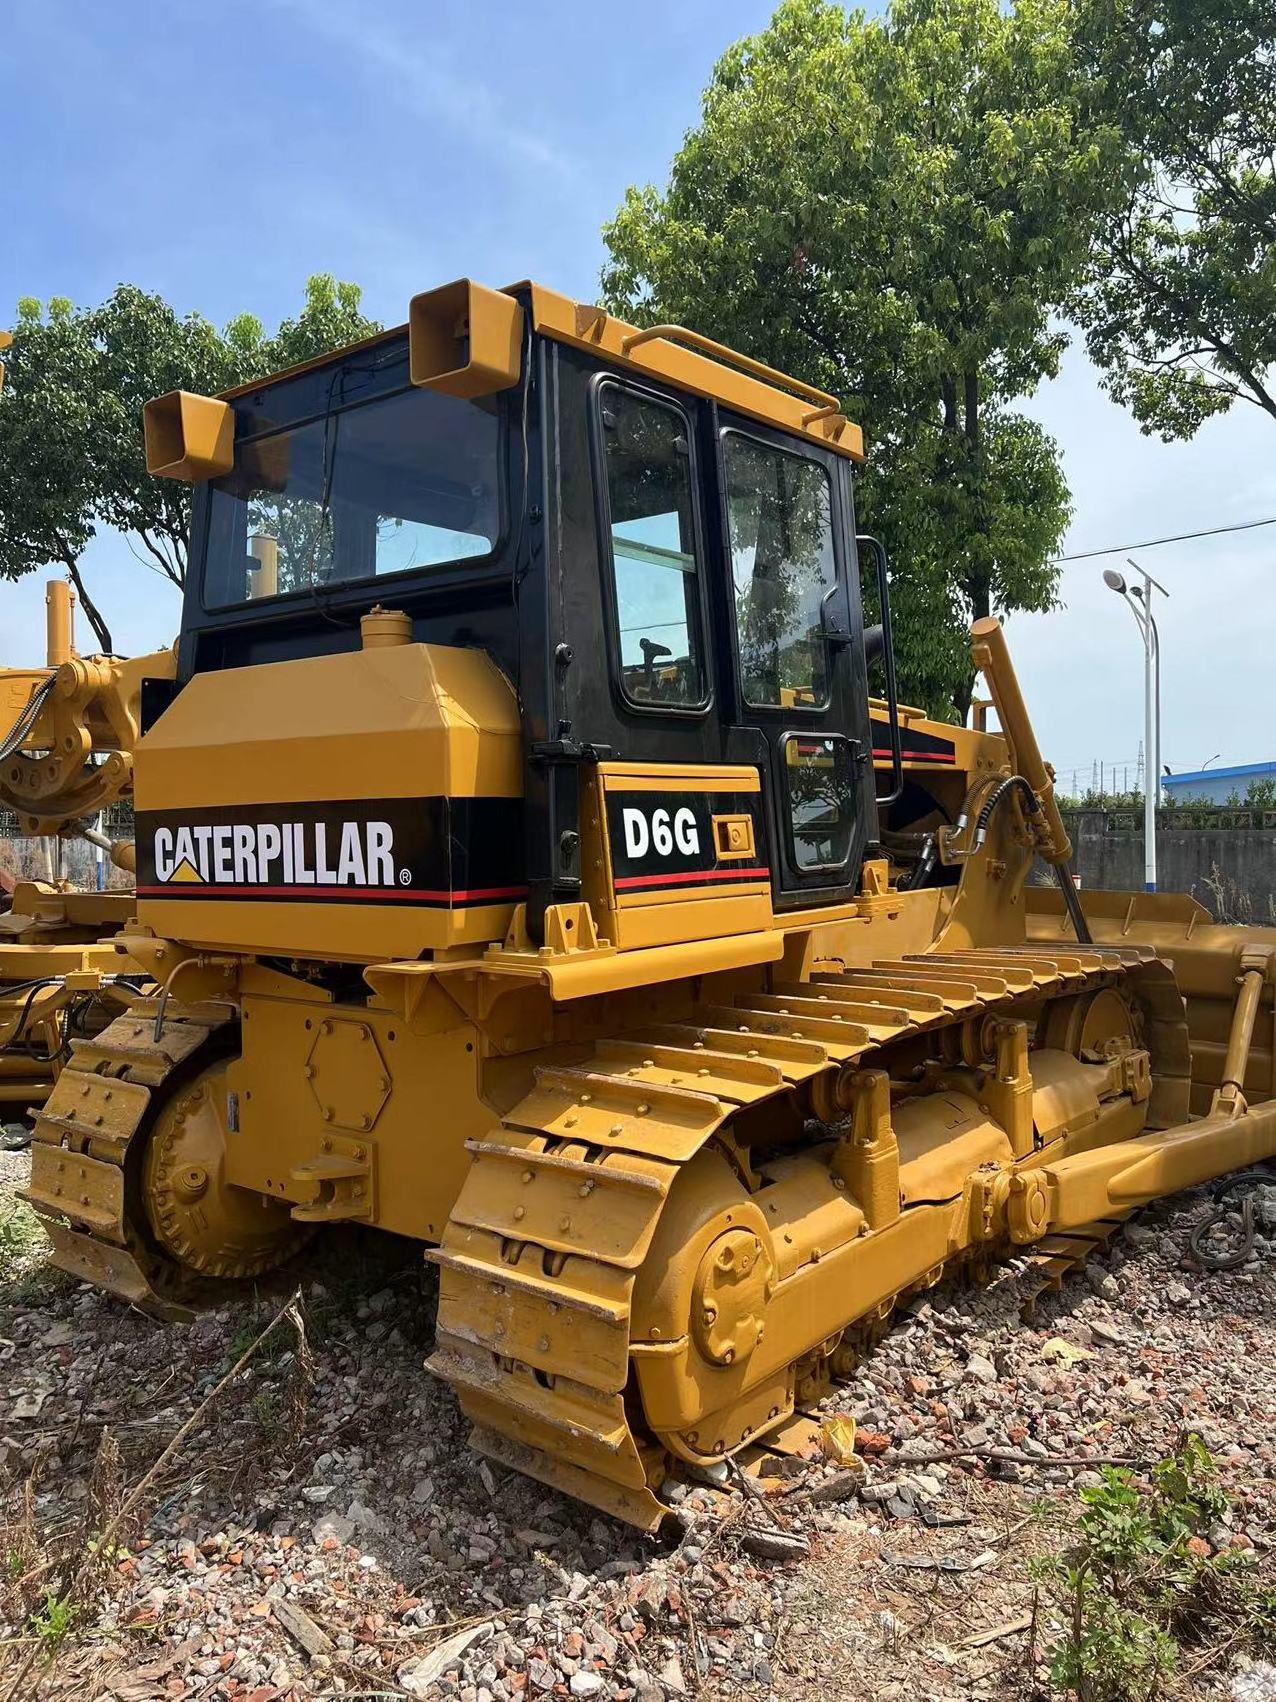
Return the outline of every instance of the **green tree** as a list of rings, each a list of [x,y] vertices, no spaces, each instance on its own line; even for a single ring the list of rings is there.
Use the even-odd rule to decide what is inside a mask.
[[[268,338],[256,317],[241,314],[220,331],[198,313],[180,317],[160,296],[123,284],[99,307],[77,311],[66,300],[20,302],[0,405],[0,578],[16,579],[37,568],[60,564],[71,576],[100,646],[111,649],[111,630],[85,585],[78,558],[100,526],[121,532],[144,561],[179,587],[184,583],[189,549],[190,489],[178,481],[154,479],[146,472],[141,413],[145,401],[177,387],[209,394],[315,357],[380,329],[361,313],[359,288],[320,274],[308,280],[303,309]]]
[[[1101,230],[1092,284],[1078,307],[1089,350],[1114,398],[1130,408],[1145,430],[1169,439],[1190,437],[1206,419],[1247,400],[1276,421],[1276,13],[1269,0],[1088,0],[1081,10],[1081,38],[1096,116],[1120,128],[1141,167]]]
[[[85,588],[78,566],[80,554],[94,533],[92,476],[86,452],[92,401],[82,379],[85,345],[81,326],[68,300],[53,297],[45,315],[31,299],[20,303],[11,347],[6,351],[5,387],[0,393],[0,576],[13,580],[38,568],[55,564],[67,570],[103,651],[112,649],[110,631]]]
[[[1052,606],[1057,578],[1050,561],[1069,518],[1068,496],[1051,438],[1010,404],[1056,370],[1066,340],[1056,313],[1076,287],[1096,225],[1123,183],[1123,145],[1113,126],[1084,120],[1065,0],[1023,0],[1006,12],[993,0],[902,0],[882,20],[821,0],[784,0],[765,30],[731,47],[712,73],[699,126],[687,135],[664,190],[632,188],[604,233],[611,253],[602,278],[606,303],[647,323],[666,318],[693,325],[838,394],[866,430],[870,462],[860,482],[860,522],[881,535],[894,561],[893,606],[902,691],[937,712],[965,715],[972,686],[966,632],[973,616]]]

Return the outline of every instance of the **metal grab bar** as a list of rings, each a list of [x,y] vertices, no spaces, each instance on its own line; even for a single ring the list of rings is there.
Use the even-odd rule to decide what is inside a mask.
[[[904,783],[901,728],[890,612],[888,559],[885,548],[879,539],[869,534],[857,534],[855,540],[857,555],[860,549],[869,549],[875,561],[881,618],[881,652],[885,670],[892,781],[890,793],[876,798],[879,809],[894,803],[902,795]]]
[[[648,341],[661,340],[683,344],[694,351],[707,355],[773,386],[786,389],[796,395],[818,404],[818,415],[803,420],[804,425],[813,417],[830,417],[841,414],[841,405],[836,397],[746,355],[741,354],[697,332],[673,324],[661,324],[638,331],[623,339],[621,345],[622,353],[628,356],[633,349]]]

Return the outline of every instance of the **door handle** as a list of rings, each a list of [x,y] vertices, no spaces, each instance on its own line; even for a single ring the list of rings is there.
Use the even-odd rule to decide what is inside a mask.
[[[845,645],[851,642],[849,601],[843,586],[835,584],[825,594],[821,601],[821,634],[830,645]]]

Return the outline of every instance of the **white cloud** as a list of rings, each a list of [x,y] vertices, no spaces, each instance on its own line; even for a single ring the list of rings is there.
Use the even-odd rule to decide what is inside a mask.
[[[359,9],[331,0],[272,0],[277,9],[289,12],[334,46],[360,60],[422,123],[446,122],[497,155],[512,155],[527,165],[565,177],[575,174],[573,159],[549,141],[508,120],[505,104],[495,92],[459,62],[449,48],[435,38],[425,50],[412,45],[408,32],[370,16],[367,8]]]

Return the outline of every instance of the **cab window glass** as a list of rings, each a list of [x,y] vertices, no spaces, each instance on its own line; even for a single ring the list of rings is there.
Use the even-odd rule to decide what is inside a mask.
[[[794,708],[824,707],[830,699],[827,647],[822,628],[822,600],[835,583],[830,481],[819,464],[736,433],[727,433],[724,447],[736,622],[744,696],[749,705]]]
[[[784,739],[783,750],[792,856],[800,871],[840,870],[849,858],[855,814],[854,771],[848,740],[840,736],[821,738],[792,735]]]
[[[335,369],[327,387],[333,404],[323,417],[238,443],[234,471],[212,484],[205,581],[208,606],[218,606],[417,570],[435,570],[490,557],[501,532],[501,409],[498,399],[462,400],[415,388],[343,408],[346,373],[359,370],[354,363]]]
[[[613,579],[620,651],[621,684],[626,697],[641,706],[686,708],[702,705],[706,696],[700,612],[701,606],[688,430],[684,417],[674,409],[610,386],[601,393]]]

